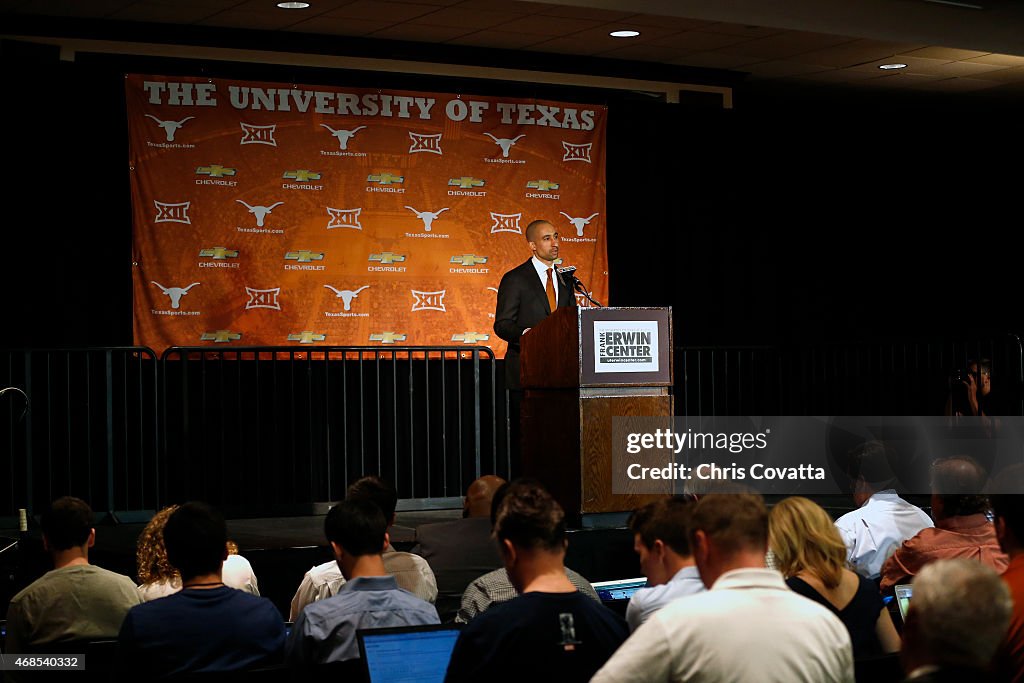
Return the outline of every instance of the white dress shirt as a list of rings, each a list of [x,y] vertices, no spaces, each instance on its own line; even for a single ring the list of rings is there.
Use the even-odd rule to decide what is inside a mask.
[[[848,562],[854,571],[868,579],[877,579],[880,575],[883,564],[904,541],[911,538],[923,529],[933,527],[934,523],[924,511],[899,497],[893,488],[875,493],[858,509],[841,516],[835,523],[848,550]]]

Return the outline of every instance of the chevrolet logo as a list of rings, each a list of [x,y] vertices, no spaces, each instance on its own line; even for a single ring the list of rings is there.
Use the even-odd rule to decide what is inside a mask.
[[[408,337],[402,333],[386,332],[381,333],[371,333],[368,339],[372,342],[379,342],[385,344],[392,344],[398,341],[405,341]]]
[[[474,187],[479,187],[485,185],[485,180],[471,177],[464,176],[459,178],[450,178],[448,182],[448,186],[456,186],[466,190]]]
[[[390,252],[385,252],[378,254],[370,254],[368,261],[375,261],[385,265],[397,262],[403,262],[407,259],[405,255],[397,254]]]
[[[282,177],[286,179],[292,179],[298,182],[307,182],[311,180],[321,180],[321,174],[316,172],[302,169],[292,171],[286,171]]]
[[[307,250],[300,250],[287,252],[284,257],[285,260],[295,260],[301,263],[307,263],[315,260],[316,261],[323,260],[325,254],[321,252],[314,252]]]
[[[485,341],[489,340],[489,334],[481,334],[473,332],[465,332],[461,334],[453,334],[450,341],[459,341],[465,344],[474,344],[480,341]]]
[[[236,175],[236,169],[224,167],[218,164],[212,164],[208,166],[200,167],[196,168],[195,174],[200,175],[207,175],[211,177],[218,178]]]
[[[213,247],[215,248],[201,249],[199,252],[199,256],[212,258],[216,260],[221,260],[229,258],[234,258],[238,257],[239,251],[228,249],[224,247]]]
[[[560,186],[559,184],[548,180],[541,179],[537,180],[531,180],[526,185],[527,188],[536,189],[540,191],[557,190]]]
[[[229,330],[218,330],[214,332],[205,332],[200,336],[201,341],[212,341],[216,343],[225,343],[241,339],[241,333],[235,333]]]
[[[379,174],[372,174],[367,177],[367,182],[374,182],[383,185],[388,185],[394,183],[404,183],[404,176],[397,176],[390,173],[383,173]]]
[[[289,334],[287,338],[288,341],[297,341],[301,344],[310,344],[321,341],[325,341],[327,335],[312,332],[307,330],[297,334]]]
[[[487,263],[489,257],[481,256],[477,256],[474,254],[464,254],[462,255],[455,255],[450,258],[450,263],[455,264],[460,264],[463,266],[472,266]]]

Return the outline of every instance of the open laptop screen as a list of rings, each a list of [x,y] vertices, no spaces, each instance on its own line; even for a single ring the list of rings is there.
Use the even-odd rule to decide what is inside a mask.
[[[912,584],[901,584],[895,586],[895,596],[898,604],[901,617],[905,623],[907,614],[907,613],[912,595]]]
[[[593,582],[592,585],[602,602],[606,603],[624,600],[628,600],[637,590],[646,586],[647,582],[646,577],[631,578],[609,581]]]
[[[443,683],[450,657],[461,628],[460,624],[442,624],[438,625],[400,627],[357,631],[357,640],[369,683]]]

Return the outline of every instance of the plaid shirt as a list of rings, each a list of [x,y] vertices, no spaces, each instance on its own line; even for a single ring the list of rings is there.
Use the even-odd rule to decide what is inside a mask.
[[[508,601],[519,595],[511,583],[507,573],[503,567],[483,575],[472,581],[463,594],[460,608],[455,620],[459,623],[468,623],[475,617],[489,608],[492,604]],[[566,575],[577,589],[596,601],[600,602],[600,598],[587,579],[570,569],[565,567]]]

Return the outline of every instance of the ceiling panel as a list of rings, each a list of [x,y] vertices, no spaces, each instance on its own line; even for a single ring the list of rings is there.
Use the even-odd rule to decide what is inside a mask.
[[[521,33],[526,33],[538,36],[549,37],[564,36],[603,26],[605,22],[576,18],[566,18],[537,15],[531,15],[500,24],[500,30]]]
[[[538,42],[543,39],[537,35],[493,30],[491,31],[470,33],[457,38],[452,39],[446,42],[454,45],[485,46],[503,49],[523,49]]]
[[[903,54],[924,46],[870,40],[858,39],[837,46],[806,52],[801,55],[801,59],[809,62],[844,68],[877,60],[884,60],[897,54]]]
[[[446,7],[416,19],[412,22],[421,24],[460,27],[478,30],[489,28],[521,18],[526,14],[508,11],[470,10],[463,7]]]

